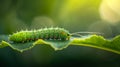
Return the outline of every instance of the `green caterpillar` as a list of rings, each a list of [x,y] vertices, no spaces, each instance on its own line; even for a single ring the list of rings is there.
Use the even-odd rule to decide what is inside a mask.
[[[71,35],[70,35],[69,31],[66,30],[62,28],[45,28],[43,29],[36,30],[30,31],[21,31],[13,34],[9,36],[9,40],[13,42],[19,43],[23,43],[33,41],[40,39],[47,40],[69,40]]]

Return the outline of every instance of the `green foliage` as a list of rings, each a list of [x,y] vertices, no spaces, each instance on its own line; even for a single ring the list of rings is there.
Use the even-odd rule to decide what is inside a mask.
[[[39,44],[44,45],[48,45],[52,47],[53,48],[55,49],[53,50],[62,50],[64,48],[68,47],[69,45],[73,45],[84,46],[98,48],[100,49],[109,51],[120,54],[120,35],[117,36],[111,40],[107,39],[106,39],[103,37],[98,35],[94,35],[86,36],[79,38],[72,37],[69,41],[63,41],[49,40],[44,40],[40,39],[34,42],[20,43],[14,43],[9,41],[8,38],[10,36],[5,35],[1,35],[0,41],[1,39],[0,48],[2,48],[8,46],[15,50],[22,52],[24,51],[32,48],[36,45],[41,45]]]

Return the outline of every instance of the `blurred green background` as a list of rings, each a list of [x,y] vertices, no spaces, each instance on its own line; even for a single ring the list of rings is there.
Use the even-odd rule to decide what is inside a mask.
[[[119,0],[70,0],[0,0],[0,34],[3,35],[7,35],[17,31],[24,30],[28,29],[29,30],[37,29],[47,27],[62,27],[68,30],[72,33],[73,32],[85,31],[96,32],[104,33],[104,37],[107,38],[111,38],[119,34],[120,34],[120,7]],[[120,67],[120,55],[119,55],[109,52],[93,48],[76,46],[70,46],[67,48],[60,51],[54,51],[50,46],[44,45],[38,45],[33,48],[33,49],[20,53],[8,47],[6,48],[1,48],[0,51],[0,66],[3,67],[56,67],[61,66],[59,67],[68,66],[74,66],[89,67],[87,66],[94,67]]]

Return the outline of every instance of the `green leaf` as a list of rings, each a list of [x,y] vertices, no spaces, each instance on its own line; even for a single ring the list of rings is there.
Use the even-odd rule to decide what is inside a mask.
[[[32,48],[36,45],[41,44],[45,44],[49,45],[55,49],[56,50],[60,50],[68,46],[70,44],[67,44],[71,41],[46,41],[48,40],[45,41],[41,39],[40,39],[35,42],[19,43],[9,43],[5,41],[3,41],[2,40],[1,45],[6,45],[11,47],[12,49],[22,52],[24,51]]]
[[[2,48],[8,46],[7,42],[3,42],[6,41],[10,41],[8,39],[8,35],[0,35],[0,48]]]
[[[62,50],[62,49],[67,47],[70,43],[70,40],[65,41],[55,40],[44,40],[40,39],[33,44],[45,44],[49,45],[55,49],[56,50]]]
[[[52,47],[53,48],[55,49],[53,50],[62,50],[64,48],[68,47],[69,45],[73,45],[84,46],[96,48],[104,50],[113,52],[119,54],[120,54],[120,35],[119,35],[114,38],[110,40],[111,39],[106,39],[103,37],[98,35],[94,35],[86,36],[78,38],[74,37],[71,37],[71,39],[67,41],[55,40],[44,40],[40,39],[34,42],[20,43],[14,43],[8,40],[8,36],[2,35],[0,39],[1,43],[0,44],[0,48],[2,48],[8,46],[15,50],[22,52],[26,50],[28,50],[32,48],[36,45],[42,45],[40,44],[44,45],[48,45]]]
[[[4,41],[3,40],[0,44],[0,48],[2,48],[8,46],[8,43]]]
[[[27,43],[14,43],[8,40],[8,36],[2,36],[0,40],[2,41],[0,44],[0,46],[2,48],[7,46],[11,47],[12,49],[22,52],[30,49],[33,48],[35,45],[38,45],[38,44],[46,44],[49,45],[54,48],[55,50],[60,50],[67,47],[69,45],[70,41],[69,40],[68,41],[60,41],[60,40],[42,40],[42,39],[40,39],[34,42],[27,42]],[[2,40],[2,39],[4,39]],[[3,41],[3,40],[5,40]]]
[[[120,35],[115,37],[113,40],[107,40],[101,36],[96,35],[92,35],[92,36],[85,38],[75,38],[71,43],[71,45],[73,45],[86,46],[96,48],[109,51],[119,54],[120,54]]]

